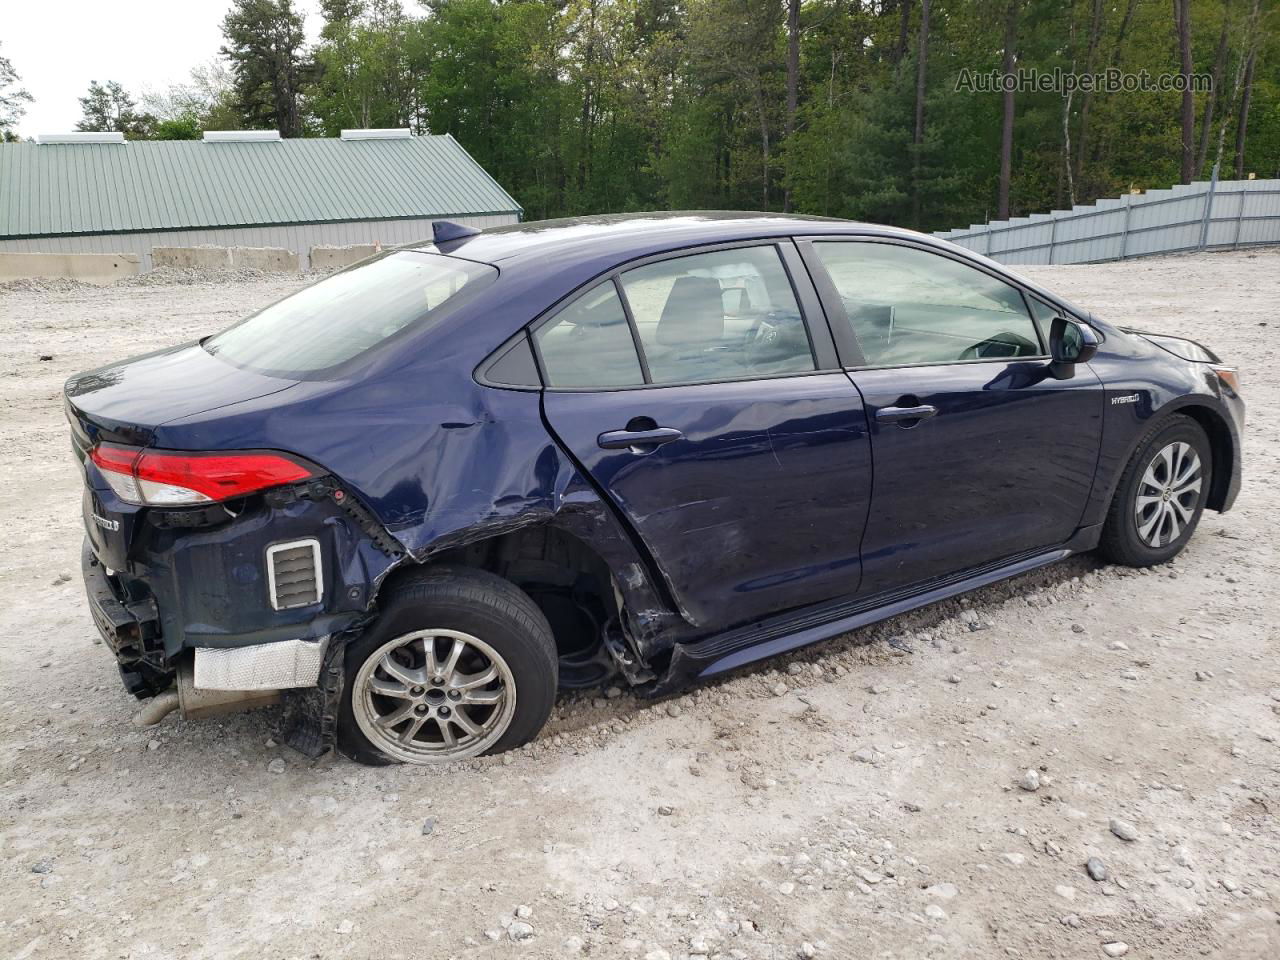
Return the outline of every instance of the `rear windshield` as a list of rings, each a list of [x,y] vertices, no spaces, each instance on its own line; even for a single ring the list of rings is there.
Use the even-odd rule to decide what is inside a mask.
[[[331,369],[436,313],[440,306],[463,291],[474,292],[490,284],[499,272],[489,265],[432,254],[402,250],[336,274],[291,295],[204,342],[206,350],[238,366],[280,376],[303,376]]]

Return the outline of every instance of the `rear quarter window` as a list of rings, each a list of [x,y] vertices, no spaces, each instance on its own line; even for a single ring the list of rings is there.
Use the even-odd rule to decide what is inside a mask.
[[[300,378],[322,374],[371,349],[410,327],[430,323],[446,303],[454,305],[492,283],[499,271],[489,265],[416,251],[399,251],[344,270],[279,301],[204,342],[205,349],[231,363],[271,375]]]

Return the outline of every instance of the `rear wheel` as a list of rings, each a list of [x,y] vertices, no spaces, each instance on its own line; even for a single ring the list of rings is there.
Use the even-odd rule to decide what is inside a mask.
[[[549,624],[530,598],[511,583],[486,572],[461,568],[430,568],[393,586],[383,600],[379,619],[346,650],[346,684],[341,707],[338,742],[345,755],[364,763],[440,763],[508,750],[532,739],[543,726],[553,706],[557,682],[556,651]]]
[[[1101,552],[1114,562],[1140,567],[1162,563],[1177,555],[1183,549],[1199,522],[1210,487],[1212,463],[1209,439],[1198,422],[1183,416],[1173,416],[1152,428],[1144,438],[1123,474],[1108,515],[1100,546]]]

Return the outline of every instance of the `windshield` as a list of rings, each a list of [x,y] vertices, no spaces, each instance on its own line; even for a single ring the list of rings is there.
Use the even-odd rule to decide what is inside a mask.
[[[335,367],[435,313],[439,307],[465,289],[472,292],[490,284],[499,272],[491,266],[434,254],[402,251],[344,270],[278,302],[204,342],[206,350],[234,364],[269,374],[298,377]]]

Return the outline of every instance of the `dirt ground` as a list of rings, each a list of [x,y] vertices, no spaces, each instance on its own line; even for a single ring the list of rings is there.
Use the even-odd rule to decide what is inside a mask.
[[[1276,545],[1280,532],[1280,249],[1025,271],[1113,320],[1202,339],[1241,367],[1250,408],[1244,489],[1233,513],[1208,514],[1184,555],[1160,571],[1133,573],[1084,557],[737,674],[668,704],[597,694],[563,698],[545,735],[521,752],[446,769],[364,768],[333,758],[313,764],[272,741],[272,712],[138,730],[108,651],[96,645],[79,578],[79,487],[59,398],[63,379],[82,369],[214,331],[299,285],[297,278],[173,284],[143,279],[103,290],[57,283],[0,291],[0,526],[8,546],[0,560],[0,956],[14,958],[557,958],[806,957],[1243,958],[1280,957],[1280,606]],[[1089,857],[1102,861],[1105,880],[1085,872]],[[1038,790],[1021,788],[1029,769],[1038,772]]]

